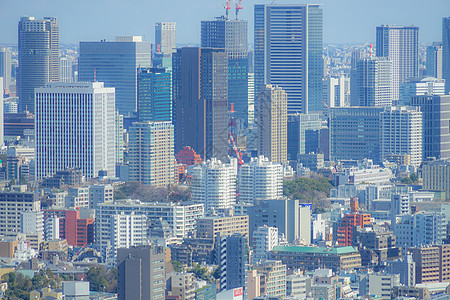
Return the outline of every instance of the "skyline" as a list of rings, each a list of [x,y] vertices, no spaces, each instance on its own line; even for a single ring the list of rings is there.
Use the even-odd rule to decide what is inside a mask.
[[[115,36],[130,35],[143,35],[145,40],[154,42],[154,27],[156,22],[167,21],[177,22],[177,44],[200,44],[200,21],[205,20],[211,20],[215,17],[224,15],[223,1],[216,0],[211,2],[191,3],[179,0],[171,0],[172,5],[162,5],[158,6],[156,1],[134,0],[128,3],[118,0],[98,0],[92,3],[85,0],[79,0],[76,5],[72,7],[55,0],[43,0],[37,1],[23,0],[20,6],[14,0],[1,0],[0,5],[0,28],[7,28],[0,33],[0,43],[7,44],[17,44],[17,25],[21,16],[33,16],[37,18],[47,17],[57,17],[60,25],[60,44],[76,44],[81,41],[98,41],[102,39],[113,40]],[[421,0],[398,0],[394,2],[386,0],[380,0],[376,3],[368,0],[323,0],[303,3],[316,3],[323,4],[324,20],[324,43],[361,43],[370,42],[375,43],[376,26],[385,25],[414,25],[420,28],[419,41],[428,44],[442,39],[442,18],[449,15],[450,7],[450,0],[429,0],[425,6]],[[253,44],[253,17],[255,4],[268,4],[273,1],[243,0],[244,9],[240,13],[240,18],[249,21],[249,42]],[[370,2],[372,4],[370,16],[364,14]],[[231,7],[230,18],[235,17],[234,6]],[[290,1],[277,1],[276,4],[289,4]],[[79,24],[80,17],[85,23]],[[173,8],[183,6],[183,10]],[[96,25],[97,31],[93,29]]]

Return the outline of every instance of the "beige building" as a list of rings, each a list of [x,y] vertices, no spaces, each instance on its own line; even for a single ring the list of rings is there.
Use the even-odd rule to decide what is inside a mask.
[[[196,227],[197,231],[197,238],[215,238],[219,232],[221,236],[231,235],[235,233],[239,233],[249,238],[249,218],[248,214],[243,216],[229,216],[221,217],[217,216],[209,217],[205,217],[197,219],[197,223]]]
[[[450,159],[445,159],[429,162],[423,165],[422,169],[423,185],[423,190],[432,191],[443,192],[445,195],[445,199],[450,199]]]
[[[270,161],[283,163],[287,161],[287,95],[285,91],[278,86],[270,85],[265,85],[258,97],[258,155],[263,155],[269,158]]]
[[[282,264],[281,261],[269,260],[264,263],[255,267],[255,268],[260,276],[260,295],[282,298],[286,296],[286,265]]]
[[[169,274],[169,278],[167,280],[166,288],[169,296],[179,296],[185,300],[195,300],[195,294],[194,292],[195,288],[195,277],[193,273],[180,273],[174,272]]]
[[[62,291],[58,289],[56,290],[51,290],[53,289],[46,287],[48,288],[43,288],[40,290],[34,290],[30,292],[30,299],[55,299],[60,300],[64,299],[64,297]]]
[[[0,234],[15,234],[20,232],[21,224],[21,217],[22,213],[27,212],[36,212],[40,211],[41,202],[38,194],[30,192],[0,192],[0,211],[2,212],[0,215]]]
[[[450,282],[450,272],[449,268],[450,264],[450,245],[441,245],[437,246],[426,246],[420,247],[408,248],[408,251],[411,252],[416,268],[416,283],[439,282]]]

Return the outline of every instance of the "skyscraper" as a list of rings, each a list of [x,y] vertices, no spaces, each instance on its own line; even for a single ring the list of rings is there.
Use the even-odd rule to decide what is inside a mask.
[[[224,48],[228,58],[228,102],[230,106],[233,102],[237,118],[243,121],[243,126],[247,126],[249,121],[248,86],[248,52],[247,21],[241,20],[231,20],[222,16],[217,18],[213,21],[201,21],[201,46],[207,48]]]
[[[18,53],[19,67],[17,77],[17,86],[20,106],[19,110],[34,112],[34,89],[44,86],[48,82],[55,82],[59,81],[59,26],[56,18],[52,17],[47,17],[37,20],[33,17],[22,17],[19,22],[18,29]]]
[[[424,95],[422,96],[414,96],[411,101],[411,105],[420,107],[423,119],[423,140],[422,144],[423,150],[423,159],[430,157],[434,157],[437,159],[445,159],[450,158],[450,133],[449,129],[450,119],[450,95]]]
[[[321,5],[255,5],[254,50],[255,84],[255,95],[258,95],[265,84],[279,85],[286,92],[288,99],[288,114],[295,113],[322,112],[322,88],[323,66],[322,54],[323,46],[323,21]]]
[[[138,119],[140,122],[151,121],[172,121],[172,98],[171,73],[166,71],[164,68],[142,68],[138,71],[137,88],[137,103]]]
[[[10,50],[6,48],[2,48],[1,50],[0,48],[0,75],[3,79],[3,89],[8,89],[9,91],[9,87],[11,83],[11,54]]]
[[[73,76],[73,63],[74,59],[71,57],[65,56],[67,57],[61,57],[60,60],[60,82],[72,82],[74,81]]]
[[[156,47],[155,52],[158,53],[168,53],[166,54],[172,53],[176,51],[176,22],[159,22],[155,24],[155,41]]]
[[[442,39],[442,76],[445,81],[446,85],[446,89],[445,90],[446,94],[450,93],[450,17],[445,17],[444,19],[443,17]]]
[[[393,86],[392,67],[392,63],[388,58],[382,57],[369,57],[358,61],[356,72],[352,73],[356,75],[356,82],[356,87],[352,90],[356,92],[356,100],[359,100],[359,103],[351,103],[356,106],[388,106],[392,105]],[[397,94],[398,92],[398,86],[397,88]]]
[[[270,162],[276,162],[283,163],[287,161],[287,96],[284,90],[277,86],[265,85],[265,89],[259,94],[257,99],[258,107],[258,155],[263,155],[269,158]]]
[[[105,87],[115,87],[116,91],[116,108],[120,114],[126,116],[136,111],[137,93],[137,67],[151,67],[151,44],[148,42],[143,42],[142,37],[136,36],[132,37],[117,37],[115,42],[80,42],[79,55],[79,82],[86,82],[99,81],[104,82]]]
[[[98,176],[98,171],[106,170],[109,177],[115,177],[115,112],[114,108],[115,100],[114,88],[105,88],[103,82],[94,83],[49,83],[44,87],[36,89],[35,135],[36,145],[36,179],[41,179],[52,176],[57,172],[69,168],[79,168],[87,178],[93,178]]]
[[[129,128],[129,172],[130,180],[139,182],[157,187],[168,186],[174,182],[174,168],[175,164],[174,157],[174,145],[173,126],[171,122],[136,122]]]
[[[438,42],[434,42],[432,45],[427,47],[426,52],[426,75],[432,77],[439,78],[437,79],[442,79],[442,67],[443,63],[442,56],[442,43]]]
[[[173,95],[175,134],[175,153],[185,146],[191,146],[195,152],[201,155],[204,160],[212,158],[216,158],[227,162],[228,137],[227,133],[228,123],[227,107],[228,91],[228,80],[227,55],[223,49],[197,48],[179,48],[173,57]]]
[[[414,26],[405,26],[383,25],[376,28],[376,57],[388,57],[392,62],[393,92],[393,100],[396,101],[399,97],[399,84],[404,82],[412,77],[417,77],[419,74],[418,36],[419,32],[419,28]]]
[[[322,126],[322,122],[319,114],[299,114],[288,115],[287,128],[287,156],[288,160],[292,161],[296,161],[298,159],[298,155],[308,153],[306,150],[306,131],[316,131],[320,130]]]

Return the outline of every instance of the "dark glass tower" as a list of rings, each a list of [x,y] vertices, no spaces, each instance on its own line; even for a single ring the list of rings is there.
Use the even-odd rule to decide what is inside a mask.
[[[247,21],[239,20],[229,20],[222,16],[212,21],[201,21],[201,46],[209,48],[224,48],[228,57],[228,102],[230,106],[233,102],[237,118],[242,120],[244,127],[248,125],[249,114],[248,93],[248,35],[247,37],[248,26]]]
[[[223,49],[185,47],[177,50],[173,57],[173,96],[175,135],[175,153],[185,146],[190,146],[204,159],[217,158],[224,162],[227,161],[227,155],[228,143],[227,134],[228,118],[227,114],[228,86],[228,72],[227,55]]]
[[[445,17],[444,19],[443,17],[442,39],[442,76],[444,80],[445,78],[445,92],[446,94],[450,93],[450,17]]]

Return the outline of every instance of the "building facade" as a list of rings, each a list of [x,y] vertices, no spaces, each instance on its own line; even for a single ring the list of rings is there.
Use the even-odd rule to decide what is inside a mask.
[[[444,17],[442,23],[442,78],[445,79],[445,92],[446,94],[450,93],[450,17]]]
[[[443,79],[442,74],[443,76],[442,69],[443,65],[442,48],[442,43],[440,42],[434,42],[431,46],[427,46],[426,53],[426,75],[432,77],[439,79]]]

